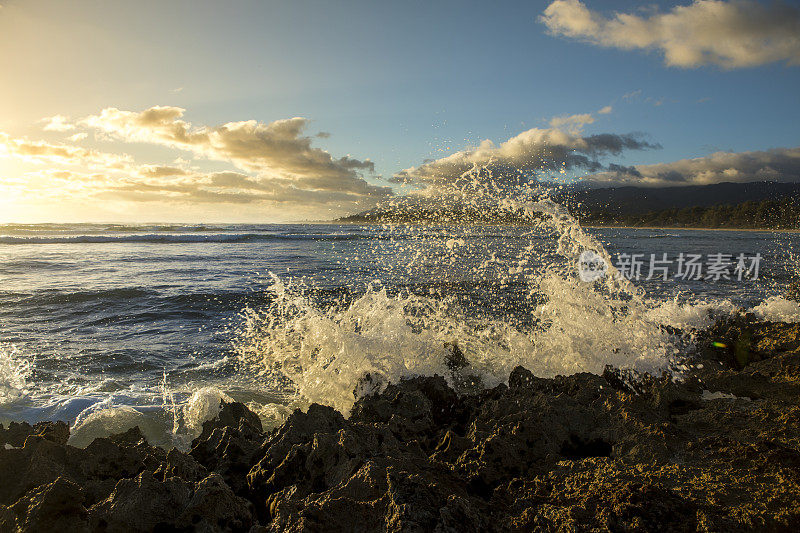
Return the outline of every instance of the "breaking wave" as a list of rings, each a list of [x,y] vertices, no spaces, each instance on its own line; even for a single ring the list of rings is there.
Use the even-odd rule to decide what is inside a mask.
[[[329,404],[346,413],[358,397],[408,376],[441,374],[457,389],[495,385],[507,379],[511,370],[520,364],[542,378],[581,372],[601,373],[607,365],[649,373],[669,372],[687,343],[686,337],[665,326],[671,321],[685,325],[702,323],[715,310],[694,308],[687,304],[651,301],[636,285],[617,275],[607,251],[599,241],[586,232],[568,212],[539,189],[493,198],[482,190],[482,194],[461,194],[460,199],[482,208],[488,197],[500,211],[530,220],[531,226],[520,246],[483,249],[456,235],[434,237],[412,228],[387,228],[405,235],[417,231],[418,238],[392,240],[391,258],[402,268],[451,288],[465,283],[483,287],[491,296],[515,288],[516,297],[496,298],[491,316],[471,313],[455,295],[431,289],[430,295],[407,290],[390,291],[378,280],[352,301],[322,305],[313,298],[313,286],[288,282],[273,274],[273,301],[266,309],[246,309],[237,352],[247,368],[273,380],[274,385],[292,391],[300,401]],[[575,265],[585,249],[599,254],[609,266],[608,275],[591,282],[581,281]]]

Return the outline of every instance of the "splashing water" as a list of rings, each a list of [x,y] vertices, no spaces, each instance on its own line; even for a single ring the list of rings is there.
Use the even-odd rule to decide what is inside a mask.
[[[203,422],[213,419],[220,411],[220,401],[233,402],[232,398],[225,393],[213,387],[205,387],[195,390],[182,402],[175,400],[176,392],[168,388],[166,372],[161,385],[161,404],[144,406],[114,405],[112,398],[94,405],[80,413],[71,429],[69,444],[78,447],[88,446],[95,438],[104,437],[123,432],[135,426],[139,427],[149,443],[168,449],[174,447],[183,450],[188,450],[192,440],[201,433]]]
[[[12,402],[25,397],[28,392],[28,380],[32,372],[32,365],[28,360],[24,359],[15,346],[6,344],[0,344],[0,405]]]
[[[358,396],[375,391],[389,383],[412,375],[443,375],[454,386],[493,386],[507,379],[511,370],[520,364],[542,377],[581,372],[601,373],[606,365],[652,373],[666,371],[684,343],[662,326],[656,304],[649,302],[639,288],[617,274],[603,245],[583,230],[575,218],[540,189],[504,191],[480,168],[462,176],[464,180],[452,195],[474,211],[494,212],[505,221],[510,214],[522,219],[527,226],[514,249],[508,243],[486,248],[486,239],[470,239],[469,228],[439,228],[439,232],[419,226],[384,226],[390,237],[379,242],[395,267],[429,281],[428,294],[408,288],[392,292],[377,282],[351,301],[319,306],[312,297],[313,287],[285,282],[273,274],[273,303],[265,310],[244,310],[244,325],[237,348],[242,362],[296,395],[299,401],[324,403],[347,413]],[[492,316],[477,313],[451,292],[461,283],[477,283],[494,295]],[[608,276],[590,283],[581,281],[576,274],[577,259],[583,250],[593,250],[609,264]],[[483,259],[471,268],[465,267],[477,258]]]

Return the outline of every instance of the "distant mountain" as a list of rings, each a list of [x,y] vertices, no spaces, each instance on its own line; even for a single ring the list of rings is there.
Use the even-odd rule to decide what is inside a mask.
[[[722,227],[798,227],[794,220],[800,194],[800,183],[755,182],[743,183],[726,183],[708,185],[646,188],[630,186],[598,189],[568,189],[553,196],[554,200],[564,205],[584,223],[605,225],[646,225]],[[527,224],[531,222],[517,213],[511,213],[489,206],[479,209],[457,205],[444,205],[433,207],[402,205],[380,206],[364,212],[341,218],[339,222],[360,223],[452,223]]]
[[[755,182],[743,183],[724,182],[710,185],[663,187],[648,188],[631,186],[597,189],[586,189],[563,194],[559,199],[574,211],[583,212],[595,212],[602,211],[612,214],[635,215],[670,209],[681,209],[689,207],[708,207],[720,205],[737,205],[748,201],[779,200],[786,197],[800,197],[800,183]]]

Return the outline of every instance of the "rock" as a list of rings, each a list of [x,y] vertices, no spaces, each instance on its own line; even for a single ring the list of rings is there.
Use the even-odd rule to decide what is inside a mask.
[[[66,444],[70,434],[68,425],[61,421],[56,422],[40,422],[32,426],[26,422],[19,423],[15,422],[11,422],[6,430],[0,423],[0,447],[5,447],[6,444],[15,447],[23,447],[26,438],[32,435],[40,437],[58,444]]]
[[[133,479],[123,479],[117,482],[113,491],[106,500],[99,502],[90,508],[92,529],[110,532],[147,532],[177,524],[180,516],[189,503],[192,494],[191,485],[173,477],[159,483],[150,472],[142,472]]]
[[[228,427],[239,430],[237,431],[248,436],[253,435],[259,435],[264,432],[259,417],[243,404],[238,402],[229,402],[221,401],[220,412],[214,418],[203,423],[202,432],[200,436],[193,442],[193,446],[200,441],[207,440],[214,430]]]
[[[155,477],[163,480],[174,477],[190,481],[199,481],[208,475],[208,471],[204,466],[200,464],[190,455],[174,449],[167,453],[166,460],[159,469],[155,471]]]
[[[81,488],[77,485],[59,476],[55,481],[40,486],[30,491],[14,504],[0,513],[0,531],[42,531],[89,532],[88,516],[87,509],[83,506],[84,498]]]
[[[247,475],[253,465],[253,457],[262,443],[262,427],[259,417],[242,404],[237,402],[231,403],[222,402],[221,410],[217,417],[204,423],[201,435],[192,442],[191,456],[208,471],[218,472],[236,494],[246,495],[249,489],[247,485]]]
[[[256,461],[247,475],[248,487],[258,500],[264,500],[273,493],[280,490],[303,473],[300,469],[305,461],[309,446],[315,434],[337,432],[346,425],[344,417],[332,408],[313,403],[308,409],[307,413],[297,410],[289,416],[286,422],[272,434],[256,454]],[[257,502],[257,511],[265,511],[264,507],[259,507]]]
[[[253,524],[252,505],[248,500],[236,496],[230,488],[218,474],[212,474],[196,484],[193,495],[184,509],[177,523],[195,530],[245,532],[249,530]]]
[[[32,435],[27,437],[22,448],[12,449],[0,448],[0,471],[3,477],[3,481],[0,485],[0,503],[10,505],[21,497],[27,492],[36,488],[50,483],[67,474],[67,452],[64,446],[37,436]]]
[[[305,413],[297,409],[281,426],[264,436],[258,417],[241,404],[222,404],[219,416],[205,424],[190,453],[151,447],[137,428],[94,442],[84,450],[66,445],[62,426],[14,426],[2,431],[3,437],[21,445],[0,449],[0,531],[35,531],[45,529],[125,531],[443,531],[731,531],[794,531],[800,515],[800,325],[762,322],[742,313],[699,334],[698,353],[687,353],[682,363],[689,370],[681,376],[650,376],[608,367],[602,376],[585,373],[544,379],[519,366],[511,372],[507,385],[470,392],[459,384],[458,375],[469,368],[456,365],[449,377],[418,377],[391,384],[376,378],[362,380],[362,390],[348,418],[331,408],[313,403]]]
[[[445,362],[446,366],[452,371],[456,371],[470,365],[463,353],[455,342],[449,343],[448,341],[444,346],[447,351]]]

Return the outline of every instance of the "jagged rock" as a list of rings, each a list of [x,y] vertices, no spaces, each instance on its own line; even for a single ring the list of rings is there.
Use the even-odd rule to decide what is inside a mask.
[[[110,532],[148,532],[175,525],[189,502],[192,494],[191,487],[188,483],[173,477],[159,483],[150,472],[142,472],[133,479],[123,479],[117,482],[113,491],[108,498],[90,507],[92,529]]]
[[[193,442],[193,446],[196,442],[207,440],[214,430],[229,427],[235,429],[248,436],[255,435],[259,435],[264,432],[259,417],[244,405],[238,402],[229,402],[221,401],[219,413],[214,418],[203,423],[201,435]]]
[[[61,531],[70,533],[89,532],[89,525],[87,519],[88,514],[84,505],[84,494],[79,486],[59,476],[55,481],[40,486],[30,491],[10,507],[0,510],[0,530],[9,532],[16,531]]]
[[[770,359],[778,355],[791,354],[795,355],[800,354],[800,323],[757,322],[751,314],[740,314],[728,319],[720,320],[700,336],[700,348],[706,358],[720,362],[729,367],[740,370],[751,364]]]
[[[208,475],[208,471],[204,466],[200,464],[190,455],[179,451],[174,448],[167,453],[166,460],[154,474],[156,478],[163,479],[174,477],[190,481],[199,481]]]
[[[245,495],[248,490],[246,477],[251,468],[254,455],[262,443],[262,426],[259,417],[242,404],[237,402],[231,403],[222,402],[221,410],[217,417],[204,423],[201,435],[192,442],[191,456],[207,470],[219,473],[236,494]]]
[[[457,395],[439,375],[431,378],[418,378],[403,380],[398,384],[389,385],[381,394],[364,397],[355,404],[351,411],[350,421],[386,424],[398,439],[405,442],[414,440],[426,449],[433,449],[439,442],[437,435],[447,429],[444,424],[459,422],[463,417],[457,416],[464,411]]]
[[[753,316],[740,315],[700,333],[697,353],[687,353],[683,363],[689,370],[682,376],[650,376],[609,368],[600,376],[586,373],[543,379],[518,366],[505,385],[466,394],[457,377],[470,371],[458,365],[448,377],[418,377],[390,385],[377,378],[363,381],[363,390],[347,419],[330,407],[312,404],[306,412],[296,410],[281,426],[265,436],[256,415],[240,404],[222,404],[219,416],[205,424],[190,453],[151,447],[137,429],[94,442],[83,451],[64,444],[63,433],[18,425],[8,434],[22,445],[0,450],[0,531],[31,531],[58,526],[65,530],[284,531],[696,531],[792,531],[800,521],[800,325],[757,322]]]
[[[32,426],[26,422],[18,423],[12,421],[7,429],[4,429],[2,424],[0,424],[0,447],[7,445],[15,447],[22,447],[27,437],[32,435],[41,437],[47,440],[60,444],[65,444],[69,438],[69,427],[64,421],[51,422],[47,421],[37,423]]]
[[[219,475],[213,474],[194,484],[173,477],[160,481],[148,472],[143,472],[134,478],[120,480],[108,498],[90,508],[89,512],[92,529],[113,532],[168,530],[246,532],[253,524],[250,502],[235,495]]]
[[[212,474],[195,484],[194,493],[184,509],[177,523],[186,527],[190,526],[194,530],[245,532],[249,530],[253,523],[252,510],[252,504],[247,500],[236,496],[230,488],[218,474]]]
[[[0,485],[0,503],[10,505],[29,491],[52,482],[58,478],[67,475],[67,450],[64,446],[37,436],[28,436],[22,448],[8,449],[0,448],[0,471],[3,481]]]
[[[265,499],[273,493],[282,489],[294,479],[299,468],[305,461],[309,446],[315,434],[336,432],[345,426],[345,418],[332,408],[312,403],[305,414],[298,409],[288,417],[287,421],[270,436],[256,454],[257,460],[247,475],[247,483],[252,493],[259,499]]]

